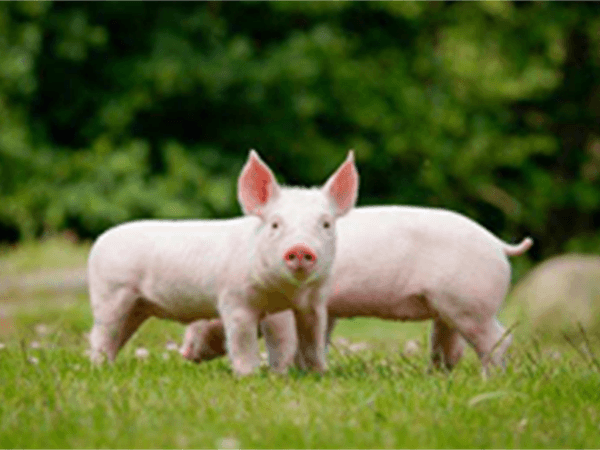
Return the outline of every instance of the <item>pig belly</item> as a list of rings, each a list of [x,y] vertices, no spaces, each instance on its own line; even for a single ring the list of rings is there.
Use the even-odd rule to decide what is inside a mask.
[[[154,316],[164,319],[168,319],[184,323],[190,323],[202,319],[210,319],[218,317],[218,312],[215,306],[212,302],[203,302],[196,299],[181,299],[175,303],[171,303],[167,308],[158,304],[154,304]]]
[[[435,316],[435,312],[430,308],[426,298],[422,295],[415,294],[406,296],[401,298],[396,298],[391,294],[382,293],[364,294],[355,293],[341,296],[333,295],[328,301],[328,311],[330,316],[335,317],[347,318],[356,317],[374,317],[391,320],[410,321],[418,321],[430,319]]]
[[[212,290],[196,282],[191,282],[182,278],[173,280],[163,281],[155,284],[149,289],[141,289],[142,297],[151,309],[152,315],[164,319],[168,319],[186,323],[201,319],[206,319],[218,317],[217,302],[217,295]]]
[[[156,302],[141,298],[139,301],[143,304],[144,308],[150,315],[158,318],[171,320],[186,324],[202,319],[210,319],[218,317],[218,312],[215,306],[212,302],[203,301],[197,298],[171,298],[167,301]]]

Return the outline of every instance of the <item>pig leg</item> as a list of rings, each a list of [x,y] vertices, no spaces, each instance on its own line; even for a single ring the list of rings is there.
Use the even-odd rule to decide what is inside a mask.
[[[293,362],[298,345],[295,322],[293,313],[288,310],[276,314],[270,315],[262,321],[260,325],[265,341],[269,356],[269,364],[272,369],[278,372],[284,373]]]
[[[258,312],[239,306],[239,301],[234,305],[231,304],[235,302],[226,300],[219,303],[219,311],[225,330],[227,350],[232,364],[233,371],[238,375],[246,375],[255,371],[258,367],[260,362],[259,358],[258,337]]]
[[[90,334],[91,350],[91,360],[96,363],[102,362],[105,354],[109,361],[114,361],[118,352],[127,341],[149,315],[137,300],[137,295],[128,287],[122,287],[107,301],[96,301],[92,300],[94,320],[94,325]]]
[[[496,334],[500,336],[500,337],[493,351],[493,358],[495,358],[495,364],[500,365],[505,369],[505,361],[504,357],[509,346],[511,345],[513,338],[512,334],[506,332],[506,328],[501,325],[496,318],[493,319],[494,326],[497,331]]]
[[[302,369],[312,369],[322,373],[327,370],[327,366],[325,358],[325,345],[327,322],[327,309],[325,304],[319,304],[308,308],[302,311],[294,310],[298,340],[298,352],[301,354],[295,359]]]
[[[326,347],[330,346],[331,340],[331,335],[335,326],[336,321],[337,319],[336,318],[329,315],[328,316],[327,321],[326,342]]]
[[[468,320],[459,325],[462,331],[463,336],[473,345],[482,363],[485,372],[487,372],[488,366],[490,365],[504,368],[504,361],[503,356],[512,341],[512,335],[504,336],[505,328],[493,317],[482,323],[472,320]]]
[[[183,357],[191,361],[199,363],[203,361],[208,361],[227,354],[225,330],[221,319],[214,319],[210,320],[202,319],[189,324],[185,332],[184,340],[179,352]]]
[[[464,348],[464,340],[458,331],[452,328],[439,318],[434,320],[431,335],[431,361],[434,369],[438,370],[443,369],[450,370],[455,366],[462,356]]]
[[[328,315],[327,324],[326,339],[325,343],[326,347],[325,351],[327,352],[329,348],[331,341],[331,336],[334,327],[337,320],[336,318]],[[298,351],[296,351],[294,362],[295,366],[299,368],[303,368],[306,366],[303,360],[301,353]]]

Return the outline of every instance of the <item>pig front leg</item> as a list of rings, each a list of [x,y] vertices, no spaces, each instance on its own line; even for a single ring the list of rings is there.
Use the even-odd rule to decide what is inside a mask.
[[[432,368],[436,370],[451,370],[458,362],[462,356],[465,342],[459,332],[445,323],[445,322],[438,318],[433,321],[431,336],[431,360]]]
[[[265,338],[265,343],[268,351],[270,367],[275,371],[281,373],[285,373],[292,364],[298,347],[298,342],[293,311],[288,310],[267,316],[260,324],[262,333]]]
[[[258,339],[258,325],[259,313],[255,310],[242,305],[244,304],[232,296],[228,296],[219,302],[219,311],[225,330],[227,351],[232,364],[232,368],[235,373],[240,376],[247,375],[255,371],[258,367],[260,362],[259,358]]]
[[[328,315],[327,321],[326,342],[326,349],[328,348],[331,342],[331,336],[336,323],[336,318],[331,316],[332,315]]]
[[[90,295],[94,320],[94,325],[90,333],[91,359],[96,364],[102,363],[106,357],[110,361],[114,361],[117,354],[139,327],[150,315],[143,302],[138,298],[139,294],[129,287],[123,287],[112,289],[95,283],[94,278],[90,284]]]
[[[302,369],[310,369],[322,373],[326,371],[327,367],[325,355],[327,323],[327,310],[325,302],[320,302],[301,309],[295,309],[294,314],[298,339],[298,353],[296,361]]]
[[[336,323],[337,319],[328,313],[327,323],[327,327],[325,343],[325,353],[327,354],[329,347],[331,343],[331,336]],[[294,360],[295,367],[302,368],[307,367],[304,361],[300,352],[296,350]]]

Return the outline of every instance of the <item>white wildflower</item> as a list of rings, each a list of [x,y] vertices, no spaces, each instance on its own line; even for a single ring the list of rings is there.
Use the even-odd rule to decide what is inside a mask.
[[[236,438],[232,437],[225,437],[217,441],[217,448],[222,449],[236,449],[240,448],[240,443]]]
[[[168,341],[165,346],[165,348],[169,351],[178,351],[179,347],[178,347],[177,343],[176,343],[172,341]]]
[[[139,359],[144,359],[148,357],[149,356],[149,352],[147,349],[140,347],[135,350],[135,357]]]

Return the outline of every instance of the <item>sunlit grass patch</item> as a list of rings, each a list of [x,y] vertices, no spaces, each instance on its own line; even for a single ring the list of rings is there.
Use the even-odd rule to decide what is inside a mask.
[[[42,240],[26,241],[16,246],[0,245],[0,277],[14,275],[41,270],[48,270],[81,267],[85,267],[91,243],[87,242],[80,243],[59,234]]]

